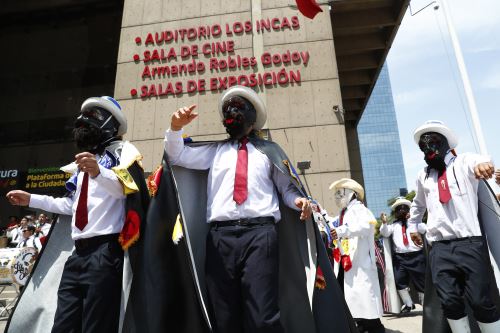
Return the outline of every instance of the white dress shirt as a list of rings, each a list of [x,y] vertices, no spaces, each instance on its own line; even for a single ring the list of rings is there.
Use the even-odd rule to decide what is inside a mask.
[[[49,232],[51,227],[51,223],[45,223],[41,226],[40,230],[40,232],[43,236],[47,236]]]
[[[406,229],[406,233],[408,241],[408,246],[404,245],[402,229],[402,221],[395,221],[391,224],[382,224],[380,228],[380,234],[385,237],[390,237],[392,234],[394,252],[399,253],[408,253],[412,252],[421,251],[423,248],[419,247],[412,241],[409,228]],[[425,234],[426,228],[424,223],[419,223],[417,227],[420,234]]]
[[[24,229],[20,226],[13,229],[12,228],[11,234],[12,236],[11,243],[16,245],[20,243],[19,242],[23,240],[22,233],[22,229]]]
[[[29,247],[36,248],[39,252],[42,248],[42,245],[40,239],[34,235],[31,235],[29,238],[25,239],[22,241],[16,246],[19,248]]]
[[[109,234],[120,233],[123,227],[125,219],[125,205],[126,197],[123,192],[123,188],[114,172],[99,165],[100,173],[95,178],[89,177],[87,202],[88,212],[88,223],[82,231],[75,226],[75,213],[77,208],[84,172],[79,172],[77,179],[77,187],[73,196],[69,197],[54,198],[50,196],[31,194],[29,206],[57,214],[72,215],[72,237],[74,240]]]
[[[410,210],[410,217],[408,225],[411,232],[416,232],[417,226],[421,221],[426,210],[428,211],[427,230],[426,237],[429,242],[475,236],[482,236],[478,220],[478,182],[474,174],[474,167],[479,163],[491,161],[488,157],[475,154],[464,153],[455,157],[450,151],[445,158],[447,179],[452,199],[444,205],[439,201],[438,180],[438,172],[432,168],[427,176],[427,167],[419,173],[416,184],[417,188],[415,197]]]
[[[280,220],[279,202],[276,189],[282,194],[284,203],[292,209],[299,210],[293,201],[302,195],[289,180],[288,176],[284,175],[278,168],[274,167],[268,157],[259,151],[249,142],[247,143],[248,155],[248,197],[241,205],[237,205],[233,198],[233,194],[238,147],[238,143],[234,141],[229,141],[191,147],[185,146],[182,136],[183,131],[173,131],[168,129],[165,136],[165,149],[171,163],[186,168],[202,170],[209,170],[207,189],[207,222],[232,220],[246,218],[273,216],[276,222]]]

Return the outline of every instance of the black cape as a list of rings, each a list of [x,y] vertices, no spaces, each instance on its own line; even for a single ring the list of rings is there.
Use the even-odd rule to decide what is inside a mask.
[[[208,315],[204,276],[205,237],[209,227],[206,222],[207,180],[208,171],[193,170],[169,165],[167,157],[164,155],[162,176],[156,196],[152,199],[143,233],[140,242],[140,267],[134,267],[134,277],[123,325],[123,332],[155,332],[200,333],[211,332],[211,320]],[[299,213],[285,206],[280,197],[280,207],[282,218],[279,229],[280,257],[280,302],[281,320],[286,333],[358,332],[334,275],[317,227],[311,218],[304,222],[299,220]],[[303,193],[305,192],[289,160],[277,144],[254,138],[250,140],[258,150],[267,155],[279,170],[290,177],[290,181]],[[307,289],[308,282],[306,272],[315,275],[317,266],[321,267],[326,285],[324,289],[313,288]],[[171,238],[177,220],[181,223],[184,236],[176,246]]]

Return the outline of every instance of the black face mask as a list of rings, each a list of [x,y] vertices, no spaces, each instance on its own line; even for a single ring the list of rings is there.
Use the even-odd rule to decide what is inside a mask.
[[[420,137],[419,144],[419,148],[425,155],[424,159],[429,167],[437,170],[442,171],[446,169],[446,165],[444,160],[447,153],[450,149],[447,139],[442,135],[438,133],[432,132],[425,133]]]
[[[401,221],[406,222],[407,220],[407,216],[410,210],[408,206],[404,205],[400,205],[395,208],[395,215],[396,219]]]
[[[109,111],[98,107],[88,110],[87,110],[79,115],[75,122],[73,133],[77,147],[82,151],[87,151],[96,154],[96,153],[101,154],[109,143],[114,140],[119,126],[119,124]]]
[[[226,129],[226,132],[230,135],[231,139],[238,140],[245,136],[249,132],[256,120],[256,111],[252,104],[244,98],[239,96],[234,96],[225,102],[222,108],[223,112],[223,124]]]

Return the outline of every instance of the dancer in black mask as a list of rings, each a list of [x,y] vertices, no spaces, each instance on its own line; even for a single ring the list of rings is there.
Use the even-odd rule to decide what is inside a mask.
[[[423,304],[425,282],[426,260],[422,248],[422,238],[417,238],[414,234],[414,240],[412,240],[407,224],[411,203],[410,201],[404,198],[398,198],[391,207],[394,213],[395,221],[391,224],[387,224],[387,216],[381,213],[381,218],[382,224],[380,228],[380,234],[385,237],[392,237],[392,243],[394,272],[394,276],[399,296],[404,304],[401,309],[401,313],[407,313],[416,308],[409,293],[410,280],[420,296],[420,303]],[[420,234],[425,234],[425,223],[418,224]]]
[[[309,257],[300,255],[296,252],[307,248],[305,226],[314,227],[310,219],[312,212],[310,202],[294,171],[291,163],[277,144],[260,138],[256,133],[264,126],[266,119],[265,105],[255,91],[245,86],[233,86],[222,94],[219,106],[219,113],[229,138],[223,141],[185,145],[182,138],[183,128],[199,115],[194,110],[196,106],[179,108],[172,116],[170,126],[165,135],[165,150],[171,164],[190,169],[208,170],[207,189],[206,221],[210,226],[206,240],[205,263],[205,278],[214,331],[218,333],[230,333],[251,332],[256,333],[307,332],[312,329],[317,332],[331,331],[329,315],[319,315],[323,311],[331,311],[332,305],[318,306],[313,309],[319,314],[313,316],[311,306],[312,292],[308,298],[307,285],[313,286],[315,281],[304,273],[310,271],[311,264],[303,265],[302,260]],[[339,332],[350,332],[347,311],[342,300],[329,295],[334,287],[337,297],[341,297],[335,281],[325,252],[317,253],[318,257],[323,260],[325,277],[328,281],[325,289],[319,292],[317,301],[335,302],[339,309],[336,324]],[[318,236],[318,248],[322,246],[321,240]]]
[[[286,204],[291,208],[302,212],[302,219],[312,214],[309,202],[298,189],[289,182],[288,177],[272,166],[268,157],[255,148],[249,138],[255,136],[253,131],[262,127],[266,118],[263,103],[254,91],[245,87],[238,86],[230,89],[222,96],[219,111],[222,117],[222,121],[230,138],[225,143],[201,147],[184,147],[181,136],[181,129],[196,117],[193,107],[179,109],[172,117],[171,125],[166,135],[166,151],[172,163],[190,168],[210,169],[208,195],[207,221],[212,227],[207,237],[206,272],[207,288],[215,320],[215,329],[217,333],[228,332],[282,332],[278,302],[278,255],[277,222],[281,220],[276,189],[281,193]]]
[[[482,234],[478,218],[478,193],[479,179],[490,179],[494,172],[494,167],[489,157],[466,153],[457,155],[454,150],[458,143],[455,134],[440,121],[429,121],[415,130],[414,139],[423,153],[428,166],[418,174],[416,195],[412,204],[408,223],[412,238],[418,238],[417,230],[427,209],[428,214],[426,239],[430,245],[429,261],[433,284],[440,300],[443,312],[453,333],[470,333],[469,323],[465,310],[465,301],[468,302],[482,332],[487,333],[500,332],[500,315],[491,292],[496,289],[490,274],[491,268],[486,241]]]
[[[140,221],[145,215],[148,198],[143,172],[140,165],[141,155],[134,146],[120,139],[127,129],[127,121],[118,102],[110,96],[88,98],[82,105],[81,110],[75,122],[74,137],[77,147],[82,151],[75,156],[75,161],[61,169],[73,175],[66,184],[69,195],[61,198],[32,194],[22,191],[11,191],[6,196],[12,204],[26,206],[60,214],[60,221],[71,217],[71,234],[75,249],[65,263],[62,275],[50,287],[60,285],[57,294],[57,308],[55,315],[41,323],[32,318],[35,328],[27,327],[18,331],[47,331],[51,329],[42,325],[53,322],[52,333],[79,332],[118,332],[120,307],[122,292],[124,253],[139,236]],[[65,241],[61,238],[52,240],[49,236],[45,250],[51,252],[52,244]],[[54,309],[48,308],[41,311],[38,306],[36,315],[53,313]],[[22,301],[31,293],[36,296],[36,289],[26,288]],[[22,327],[23,323],[18,323],[13,319],[11,327]],[[25,310],[22,320],[26,321],[26,315],[31,310]],[[59,228],[61,223],[67,222],[56,222],[55,228]],[[55,296],[55,289],[54,294],[46,295],[46,299]],[[54,303],[47,300],[47,307]],[[60,269],[56,266],[50,270]]]

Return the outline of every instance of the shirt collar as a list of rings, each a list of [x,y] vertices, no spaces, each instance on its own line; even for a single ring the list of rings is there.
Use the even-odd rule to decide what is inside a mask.
[[[448,166],[455,157],[455,156],[450,150],[446,155],[444,159],[445,164]]]
[[[355,200],[350,201],[347,206],[346,209],[348,209],[352,207],[353,205],[361,203],[358,199],[353,199]]]

